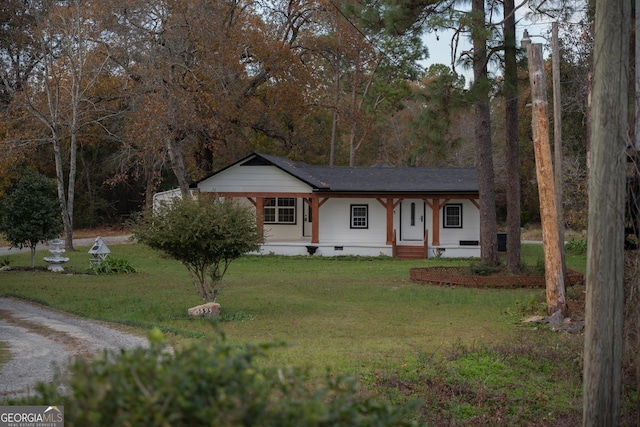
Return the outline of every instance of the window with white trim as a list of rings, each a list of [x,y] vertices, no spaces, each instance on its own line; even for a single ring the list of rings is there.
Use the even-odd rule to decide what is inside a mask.
[[[443,228],[462,228],[462,204],[446,204],[443,208]]]
[[[281,224],[296,224],[296,208],[297,203],[295,198],[271,198],[265,200],[263,216],[264,218],[264,223]]]
[[[352,229],[368,229],[368,205],[351,205],[351,221],[350,225]]]

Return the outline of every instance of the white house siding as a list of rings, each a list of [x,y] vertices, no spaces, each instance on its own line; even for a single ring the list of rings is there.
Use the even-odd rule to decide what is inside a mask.
[[[305,237],[302,233],[304,208],[304,200],[300,198],[296,198],[296,224],[280,224],[264,223],[264,230],[267,241],[311,241],[311,235]],[[244,205],[250,208],[255,212],[255,205],[249,201],[246,197],[238,197],[234,199]]]
[[[201,192],[232,193],[312,193],[311,187],[274,166],[248,166],[236,165],[198,183],[198,187]],[[302,199],[296,198],[296,224],[276,224],[264,223],[264,229],[267,241],[299,241],[310,240],[310,236],[303,238],[302,234],[304,203]]]
[[[273,166],[248,166],[236,165],[213,176],[198,183],[198,188],[203,192],[246,192],[311,193],[311,187],[281,170]]]
[[[452,204],[462,204],[462,228],[443,228],[443,208],[442,205],[439,212],[440,220],[440,246],[458,246],[461,240],[479,240],[480,221],[479,210],[470,200],[460,200],[452,199],[447,203]]]
[[[386,209],[374,198],[344,199],[346,198],[333,198],[328,200],[320,207],[319,240],[321,242],[346,243],[344,244],[357,243],[371,243],[384,244],[386,241]],[[351,229],[351,205],[368,205],[368,223],[369,227],[366,229]]]

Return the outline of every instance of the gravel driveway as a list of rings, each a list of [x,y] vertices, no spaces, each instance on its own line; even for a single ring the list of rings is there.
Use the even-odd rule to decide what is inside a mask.
[[[0,399],[34,394],[34,386],[39,382],[48,382],[52,380],[54,372],[54,365],[65,367],[71,358],[78,356],[87,356],[99,354],[105,349],[114,351],[148,345],[147,339],[118,331],[105,323],[87,320],[39,305],[29,303],[15,299],[2,297],[0,301],[0,341],[7,345],[12,357],[0,370]]]

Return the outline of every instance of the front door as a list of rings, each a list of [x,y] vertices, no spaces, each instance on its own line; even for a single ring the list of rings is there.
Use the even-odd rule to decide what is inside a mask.
[[[303,204],[303,237],[311,237],[312,233],[312,208],[310,202],[310,198],[308,204],[307,201],[303,201],[302,206]]]
[[[425,222],[425,205],[422,200],[414,199],[406,199],[402,201],[400,206],[401,214],[400,232],[402,241],[417,241],[422,242],[424,238]]]

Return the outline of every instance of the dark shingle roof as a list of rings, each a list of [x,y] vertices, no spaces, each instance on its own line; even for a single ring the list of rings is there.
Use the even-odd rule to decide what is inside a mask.
[[[310,168],[309,172],[323,181],[330,183],[330,191],[347,192],[353,191],[364,192],[478,192],[477,174],[475,169],[451,169],[401,168],[355,168],[337,167],[331,168],[317,167]]]
[[[341,192],[385,192],[474,193],[478,192],[478,183],[477,170],[473,168],[429,168],[407,167],[390,167],[386,165],[377,165],[373,167],[342,167],[338,166],[330,167],[309,165],[303,162],[293,161],[280,157],[254,153],[259,157],[308,184],[318,191]]]
[[[473,168],[429,168],[407,167],[391,167],[387,165],[379,165],[368,167],[316,166],[276,156],[255,153],[240,160],[226,168],[239,164],[249,164],[272,165],[276,167],[311,186],[317,192],[369,193],[478,193],[477,169]]]

